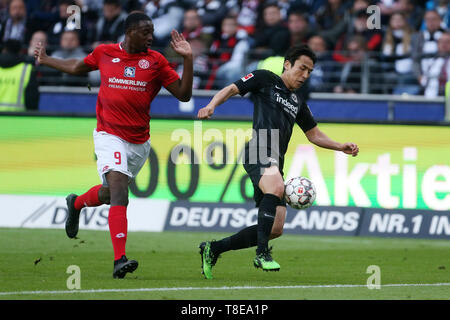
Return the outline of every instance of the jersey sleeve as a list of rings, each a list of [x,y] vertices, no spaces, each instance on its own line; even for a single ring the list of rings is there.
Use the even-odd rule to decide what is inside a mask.
[[[268,77],[267,72],[266,70],[255,70],[245,76],[234,82],[234,83],[237,87],[239,89],[239,93],[242,97],[243,96],[249,92],[253,92],[259,90],[263,86],[265,81]]]
[[[171,67],[169,63],[165,57],[161,55],[159,61],[160,66],[159,79],[163,87],[166,87],[172,83],[180,78],[176,71]]]
[[[97,70],[99,68],[99,64],[100,58],[103,53],[103,45],[100,45],[96,47],[93,52],[92,52],[84,58],[84,63],[88,66],[93,70]]]
[[[317,124],[310,110],[308,105],[304,102],[303,102],[298,113],[296,118],[296,122],[302,130],[304,132],[306,132],[311,129],[315,127]]]

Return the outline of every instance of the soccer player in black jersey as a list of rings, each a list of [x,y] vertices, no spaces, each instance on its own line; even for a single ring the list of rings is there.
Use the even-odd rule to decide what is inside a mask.
[[[291,48],[286,52],[283,71],[281,77],[267,70],[256,70],[224,88],[215,95],[207,106],[198,111],[198,119],[207,119],[211,117],[216,107],[223,103],[231,97],[238,94],[242,96],[251,91],[254,104],[253,125],[253,137],[245,146],[244,168],[252,181],[254,189],[254,199],[258,208],[258,215],[257,224],[246,228],[231,236],[218,241],[207,241],[200,244],[200,253],[202,257],[202,270],[205,278],[212,279],[212,269],[221,253],[231,250],[235,250],[257,246],[256,256],[253,260],[255,267],[268,271],[279,271],[280,265],[273,260],[268,245],[269,240],[281,236],[286,216],[286,204],[284,200],[284,186],[283,173],[284,157],[292,132],[294,124],[298,124],[310,142],[320,147],[339,151],[356,156],[359,151],[358,146],[352,142],[342,143],[334,141],[319,129],[307,104],[299,99],[295,92],[308,78],[313,70],[316,59],[314,52],[306,45],[298,45]]]

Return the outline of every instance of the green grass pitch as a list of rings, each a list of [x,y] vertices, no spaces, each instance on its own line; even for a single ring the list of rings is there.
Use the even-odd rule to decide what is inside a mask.
[[[223,299],[227,300],[268,299],[308,300],[315,299],[450,299],[450,241],[440,240],[393,239],[349,237],[328,237],[285,235],[270,242],[273,247],[273,258],[282,265],[280,272],[265,272],[253,268],[254,248],[228,252],[222,255],[213,271],[215,279],[206,281],[201,274],[198,245],[202,240],[219,239],[230,234],[222,233],[179,232],[132,232],[128,233],[127,252],[128,258],[139,260],[139,268],[124,279],[112,279],[113,256],[109,233],[104,231],[94,231],[80,230],[78,239],[68,239],[62,229],[16,229],[2,228],[0,232],[0,299],[165,299],[172,300]],[[370,264],[379,266],[381,273],[381,289],[369,290],[366,286],[368,277],[367,268]],[[66,280],[72,275],[66,272],[69,265],[77,265],[80,269],[81,291],[69,291]],[[430,286],[413,286],[413,284],[442,284]],[[335,285],[356,285],[339,287]],[[389,286],[395,284],[402,286]]]

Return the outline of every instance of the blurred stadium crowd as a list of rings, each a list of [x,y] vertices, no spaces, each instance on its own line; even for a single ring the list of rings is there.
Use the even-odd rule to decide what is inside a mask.
[[[256,68],[266,68],[281,74],[282,57],[289,46],[298,43],[307,43],[319,56],[307,88],[309,92],[412,94],[434,97],[443,95],[450,70],[449,58],[450,54],[450,13],[449,0],[422,1],[406,0],[284,0],[272,1],[250,0],[127,0],[0,0],[0,47],[16,57],[21,53],[29,63],[34,64],[33,51],[38,40],[46,46],[48,55],[63,58],[83,58],[99,44],[119,42],[124,39],[124,21],[128,13],[134,10],[143,10],[153,19],[155,29],[153,47],[165,55],[177,71],[181,72],[180,58],[169,47],[170,30],[175,29],[181,31],[193,48],[194,58],[194,89],[218,89]],[[84,77],[68,76],[38,65],[34,71],[39,85],[55,85],[98,86],[100,79],[98,72],[92,72]],[[380,28],[368,28],[374,18],[366,9],[372,5],[377,5],[380,13]],[[67,10],[72,4],[81,7],[81,19],[79,30]],[[4,52],[0,60],[0,67],[5,66]]]

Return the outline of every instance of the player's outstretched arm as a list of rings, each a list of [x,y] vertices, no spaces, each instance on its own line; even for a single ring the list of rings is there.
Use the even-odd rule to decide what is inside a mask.
[[[206,107],[199,109],[197,117],[200,119],[209,119],[214,112],[215,108],[220,105],[226,101],[231,97],[237,94],[239,94],[239,90],[237,86],[233,83],[220,90],[212,99]]]
[[[315,127],[305,132],[306,136],[310,142],[320,147],[329,149],[334,150],[341,151],[347,154],[351,154],[353,157],[358,155],[359,149],[357,145],[353,143],[349,142],[342,144],[335,141],[331,139],[316,126]]]
[[[86,73],[92,70],[90,67],[85,64],[83,60],[73,59],[60,59],[51,57],[47,55],[45,49],[40,42],[36,47],[34,52],[35,58],[38,64],[41,64],[58,70],[67,73],[74,75],[78,75]]]
[[[172,39],[170,44],[173,50],[184,58],[183,67],[183,71],[181,80],[177,80],[166,87],[168,91],[172,93],[177,99],[181,101],[186,102],[190,100],[192,95],[193,77],[193,61],[192,50],[190,45],[185,39],[182,34],[179,34],[175,29],[171,33]]]

